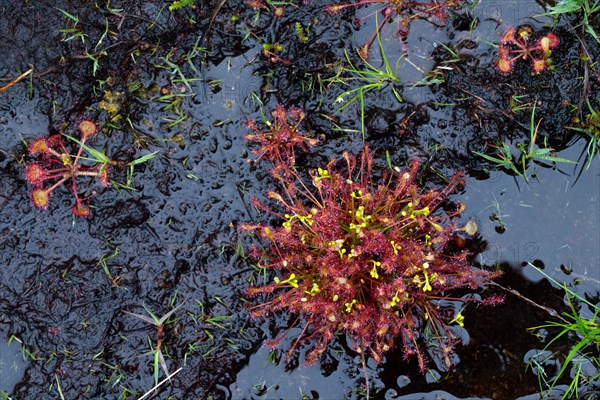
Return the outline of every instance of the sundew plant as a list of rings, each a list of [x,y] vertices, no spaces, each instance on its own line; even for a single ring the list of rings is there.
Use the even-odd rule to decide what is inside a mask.
[[[402,346],[405,357],[416,356],[421,370],[427,370],[427,356],[422,348],[424,342],[433,340],[436,353],[449,368],[456,339],[451,323],[462,324],[462,315],[447,316],[440,305],[447,300],[462,300],[452,292],[460,288],[475,290],[497,276],[498,272],[474,268],[469,261],[469,251],[449,251],[450,243],[464,232],[451,222],[451,218],[463,209],[457,204],[453,212],[443,213],[440,207],[460,181],[460,174],[456,174],[443,189],[424,190],[415,182],[420,163],[414,162],[408,170],[384,171],[377,180],[374,176],[373,159],[367,146],[359,157],[344,153],[344,164],[333,162],[312,172],[308,184],[294,169],[284,176],[277,174],[283,193],[271,192],[267,195],[279,203],[281,211],[271,209],[255,200],[256,206],[277,216],[282,222],[276,226],[246,224],[245,229],[257,233],[264,241],[264,245],[254,247],[252,254],[259,267],[271,272],[271,281],[262,286],[249,287],[248,292],[252,296],[266,295],[251,308],[252,316],[264,316],[280,311],[298,315],[295,324],[303,324],[302,332],[289,352],[302,340],[313,345],[306,354],[307,363],[315,362],[338,333],[346,333],[358,351],[365,351],[379,363],[387,351],[397,345]],[[498,303],[500,298],[493,297],[480,301],[484,303]],[[283,336],[268,343],[276,346]]]
[[[327,6],[326,10],[331,13],[337,13],[349,8],[353,8],[370,5],[376,5],[380,6],[379,11],[383,16],[382,20],[376,23],[375,30],[368,40],[362,45],[358,51],[360,56],[366,60],[371,46],[376,37],[387,24],[396,21],[396,35],[402,40],[406,39],[409,32],[410,22],[414,19],[418,18],[434,20],[444,24],[448,21],[449,14],[461,8],[463,4],[462,0],[393,0],[362,0],[355,2],[344,2]]]
[[[71,180],[71,190],[75,198],[75,203],[72,208],[74,214],[81,217],[86,217],[90,215],[91,211],[89,207],[85,205],[78,191],[77,178],[88,177],[97,177],[104,186],[108,186],[107,165],[108,159],[101,153],[89,148],[85,144],[86,140],[97,132],[97,126],[93,121],[83,120],[79,125],[79,131],[81,135],[81,141],[73,140],[80,144],[76,155],[71,155],[64,143],[62,134],[55,134],[47,138],[39,138],[30,143],[28,150],[31,156],[36,156],[40,159],[27,164],[25,172],[26,179],[33,187],[31,196],[34,204],[37,208],[46,209],[49,203],[51,193],[58,187]],[[91,159],[94,165],[90,166],[81,165],[81,160],[90,160],[82,156],[84,149],[97,155],[97,159]]]
[[[539,73],[553,66],[550,57],[552,52],[559,44],[559,40],[557,36],[550,32],[536,40],[532,40],[533,30],[530,26],[525,25],[518,28],[509,28],[502,37],[499,46],[499,58],[497,62],[497,66],[501,73],[508,74],[513,70],[515,62],[520,59],[526,60],[530,59],[534,73]]]

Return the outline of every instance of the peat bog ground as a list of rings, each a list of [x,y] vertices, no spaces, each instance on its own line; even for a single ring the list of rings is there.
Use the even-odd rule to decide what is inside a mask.
[[[555,330],[528,331],[569,310],[564,287],[597,306],[600,294],[600,162],[590,151],[600,145],[600,69],[600,43],[579,25],[582,15],[540,16],[552,6],[542,1],[457,1],[444,20],[409,8],[380,28],[364,61],[358,52],[386,16],[380,1],[330,12],[331,0],[277,2],[256,0],[196,1],[175,10],[171,1],[145,0],[117,1],[1,0],[0,9],[0,95],[0,394],[9,399],[136,399],[142,397],[160,399],[319,399],[365,398],[365,371],[369,377],[371,399],[539,399],[541,392],[558,399],[569,383],[568,371],[550,395],[539,378],[542,369],[531,364]],[[286,353],[302,330],[295,325],[279,347],[272,349],[264,345],[293,325],[294,317],[283,313],[260,319],[250,318],[247,288],[265,277],[247,251],[257,240],[242,229],[242,224],[282,223],[254,206],[253,198],[269,204],[267,193],[277,185],[266,162],[257,162],[246,139],[248,120],[269,121],[276,106],[303,109],[302,129],[320,142],[297,156],[296,167],[308,172],[370,145],[378,171],[420,161],[419,183],[424,187],[441,187],[456,171],[465,171],[464,183],[449,199],[467,205],[456,221],[459,226],[473,220],[479,229],[460,246],[470,249],[474,266],[500,269],[504,274],[481,293],[504,295],[504,303],[490,308],[465,304],[453,368],[447,369],[433,358],[425,375],[414,359],[405,359],[401,348],[391,350],[380,365],[369,359],[365,368],[344,334],[331,343],[315,365],[304,366],[303,344],[290,359]],[[84,144],[109,159],[107,187],[94,176],[80,176],[77,194],[92,212],[85,219],[72,213],[75,202],[70,181],[52,192],[46,209],[35,208],[26,172],[35,158],[27,148],[37,139],[59,134],[79,137],[78,125],[87,120],[96,122],[99,131]],[[501,38],[511,26],[533,43],[552,32],[560,41],[551,51],[552,66],[533,74],[531,59],[517,59],[508,74],[498,70]],[[549,383],[572,348],[572,337],[564,337],[550,347],[546,370]],[[527,154],[526,162],[500,163],[504,143],[514,155]],[[597,379],[580,387],[582,399],[599,394]],[[600,32],[600,12],[590,15],[588,25]],[[591,306],[576,304],[582,315],[597,320]],[[68,150],[76,153],[79,143],[63,135]],[[568,159],[574,164],[531,155],[535,154]],[[589,359],[599,360],[597,342]],[[20,82],[4,87],[29,70]],[[152,391],[169,373],[172,378]]]

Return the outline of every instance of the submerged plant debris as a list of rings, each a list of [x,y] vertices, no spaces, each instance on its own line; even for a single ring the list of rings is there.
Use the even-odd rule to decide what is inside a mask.
[[[592,1],[560,2],[548,9],[536,2],[365,2],[346,7],[335,1],[165,1],[149,0],[81,2],[4,0],[0,6],[0,218],[0,348],[19,349],[22,362],[1,369],[0,392],[3,398],[158,399],[303,398],[539,398],[540,393],[562,396],[575,375],[582,399],[598,394],[598,381],[574,369],[567,373],[558,366],[574,347],[570,337],[548,343],[527,329],[545,325],[578,306],[582,322],[598,317],[572,292],[594,305],[599,300],[598,117],[600,102],[598,6]],[[346,230],[323,241],[316,255],[331,257],[331,269],[360,249],[376,218],[373,199],[383,195],[378,185],[403,178],[395,169],[408,173],[411,183],[399,202],[386,201],[395,212],[413,214],[420,227],[403,224],[368,243],[381,243],[381,250],[356,253],[369,268],[355,273],[357,288],[368,282],[390,286],[382,296],[359,297],[355,286],[341,293],[331,313],[298,316],[281,310],[250,319],[254,302],[274,300],[247,292],[286,289],[300,301],[325,294],[344,277],[285,269],[261,269],[251,249],[261,243],[241,227],[261,226],[257,232],[280,247],[286,229],[295,229],[294,243],[302,250],[312,222],[337,229],[318,219],[335,209],[349,211]],[[414,293],[414,337],[393,334],[395,329],[410,333],[408,315],[401,324],[391,323],[405,309],[387,304],[404,302],[393,278],[394,245],[421,249],[402,283]],[[370,185],[368,175],[342,174],[344,154],[358,155],[368,144],[377,183]],[[308,188],[329,194],[326,208],[313,214],[309,200],[297,198],[290,213],[280,206]],[[450,281],[440,260],[459,265],[482,278],[462,281],[447,293],[440,280]],[[429,350],[428,374],[421,374],[418,357],[404,359],[413,342]],[[360,327],[321,325],[332,314],[335,319],[354,315]],[[356,336],[365,329],[371,356],[363,365]],[[545,156],[520,165],[514,155],[525,149]],[[281,349],[296,349],[289,357],[262,345],[282,336]],[[308,322],[321,341],[296,341]],[[391,318],[380,337],[369,319]],[[503,296],[505,303],[485,308],[474,304]],[[562,286],[553,284],[527,263],[540,268]],[[451,177],[464,170],[465,187]],[[283,220],[253,206],[279,211]],[[489,271],[503,271],[492,286]],[[285,166],[273,174],[271,164],[258,159]],[[546,349],[557,358],[539,358]],[[535,109],[535,141],[530,140]],[[453,352],[444,352],[451,336]],[[578,163],[555,163],[561,157]]]

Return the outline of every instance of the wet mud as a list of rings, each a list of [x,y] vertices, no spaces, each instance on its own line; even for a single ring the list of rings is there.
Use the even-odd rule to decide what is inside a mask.
[[[319,365],[304,367],[302,351],[290,361],[284,354],[298,332],[293,330],[278,350],[266,348],[263,343],[289,327],[291,317],[279,314],[263,321],[249,318],[246,287],[262,278],[244,251],[254,241],[240,230],[241,223],[263,223],[270,219],[251,204],[254,196],[262,201],[274,184],[266,163],[253,163],[245,138],[248,118],[259,120],[278,104],[302,108],[307,115],[302,127],[321,142],[296,162],[304,168],[317,168],[346,150],[357,154],[363,146],[359,108],[354,104],[340,111],[339,95],[361,84],[356,79],[343,86],[331,81],[345,61],[363,65],[355,50],[374,32],[376,4],[327,14],[324,0],[283,5],[283,16],[275,16],[277,3],[252,8],[251,2],[201,2],[170,12],[167,2],[149,0],[93,2],[4,0],[0,6],[0,88],[32,67],[32,74],[0,94],[0,393],[14,399],[125,399],[141,397],[167,376],[155,357],[159,343],[169,374],[177,373],[148,397],[157,399],[364,398],[364,377],[360,359],[341,336],[326,352]],[[422,185],[440,185],[457,170],[467,171],[466,186],[451,198],[468,205],[460,220],[475,220],[480,232],[470,245],[476,253],[473,262],[488,267],[498,265],[506,274],[497,282],[548,308],[565,310],[564,293],[526,264],[544,265],[546,273],[596,302],[600,292],[600,192],[598,159],[585,169],[586,138],[569,129],[586,87],[591,104],[600,107],[597,70],[586,70],[580,59],[579,40],[567,18],[553,28],[550,17],[531,18],[545,10],[535,2],[481,2],[453,12],[448,23],[415,19],[404,43],[395,34],[395,24],[384,27],[379,38],[391,64],[398,67],[400,80],[365,94],[365,141],[373,148],[378,166],[403,165],[416,158],[423,163]],[[527,355],[545,345],[527,330],[550,319],[546,312],[494,286],[487,293],[505,293],[506,303],[492,308],[466,307],[456,365],[448,372],[434,364],[430,374],[419,374],[416,363],[393,350],[382,364],[368,363],[372,398],[425,399],[449,398],[506,399],[540,395],[537,377],[527,366]],[[73,194],[66,186],[53,192],[47,210],[35,209],[24,171],[30,159],[26,144],[54,133],[75,134],[82,119],[96,120],[99,130],[88,145],[121,162],[108,171],[114,183],[105,188],[92,179],[81,181],[81,194],[93,211],[87,219],[72,216]],[[552,29],[562,40],[552,56],[556,70],[534,75],[528,63],[519,63],[511,74],[503,75],[496,68],[498,36],[506,26],[531,25],[540,36]],[[473,154],[503,142],[524,143],[529,139],[531,107],[511,112],[511,106],[535,103],[540,136],[559,156],[578,160],[580,164],[531,163],[528,181]],[[130,170],[127,163],[154,152],[156,156]],[[178,307],[160,329],[147,319],[159,318]],[[600,45],[589,39],[587,47],[593,57],[600,56]],[[369,63],[382,67],[376,43]],[[275,43],[282,49],[266,53]],[[589,74],[587,87],[579,77]]]

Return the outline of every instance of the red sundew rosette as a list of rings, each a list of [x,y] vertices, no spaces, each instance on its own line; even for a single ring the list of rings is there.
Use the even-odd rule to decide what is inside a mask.
[[[99,176],[98,176],[103,187],[106,187],[110,185],[110,181],[108,175],[108,168],[106,165],[102,165],[104,166],[101,166],[99,172]]]
[[[497,62],[496,65],[499,71],[503,74],[509,74],[513,69],[514,61],[516,60],[512,60],[504,58],[500,58]]]
[[[36,163],[32,163],[27,166],[25,172],[25,176],[27,181],[36,188],[40,188],[49,175],[46,169],[43,168],[40,164]]]
[[[275,170],[279,168],[287,169],[295,164],[295,151],[296,147],[303,151],[308,151],[310,148],[318,143],[317,139],[309,137],[306,133],[298,129],[306,115],[302,109],[296,108],[287,109],[280,104],[270,112],[274,121],[268,122],[265,131],[259,128],[254,120],[248,119],[246,123],[246,128],[252,131],[244,137],[250,143],[260,145],[250,151],[257,156],[256,162],[264,158],[273,164]]]
[[[285,8],[282,6],[281,6],[278,5],[273,7],[273,15],[277,18],[282,18],[285,14]]]
[[[63,138],[61,134],[53,134],[47,139],[47,143],[51,148],[56,149],[62,149],[66,152],[64,145]]]
[[[499,55],[500,57],[497,62],[496,65],[499,71],[504,74],[507,74],[511,72],[513,68],[515,59],[511,59],[510,51],[502,42],[499,46]]]
[[[246,4],[256,10],[263,9],[268,10],[268,8],[266,4],[261,0],[246,0]]]
[[[532,58],[532,68],[535,73],[538,74],[545,70],[548,66],[547,60],[543,59],[538,59]]]
[[[50,190],[46,189],[37,189],[33,191],[32,191],[31,195],[33,203],[35,207],[41,210],[46,210],[48,206],[49,202],[50,194]]]
[[[97,127],[96,123],[90,120],[84,119],[86,120],[81,121],[78,127],[81,134],[81,136],[84,141],[88,138],[93,135],[97,132]]]
[[[547,54],[551,52],[552,49],[556,48],[559,44],[560,43],[559,39],[556,35],[552,33],[549,33],[543,37],[539,40],[539,45],[542,50]]]
[[[86,206],[81,202],[76,202],[76,203],[72,208],[72,213],[76,215],[83,218],[88,217],[91,213],[91,212],[90,208]]]
[[[30,143],[28,147],[28,151],[30,155],[38,155],[51,156],[62,162],[63,155],[67,153],[62,141],[62,137],[59,133],[46,138],[39,138],[34,140]],[[62,155],[56,150],[63,151]]]
[[[363,350],[368,350],[378,363],[398,338],[402,341],[405,355],[416,353],[422,372],[426,369],[425,354],[419,349],[420,323],[426,319],[434,324],[438,334],[438,347],[444,348],[444,361],[449,365],[454,337],[446,321],[437,313],[436,302],[440,299],[453,299],[446,292],[460,288],[475,289],[496,276],[493,272],[471,269],[467,260],[468,252],[446,255],[444,249],[456,230],[452,224],[441,224],[445,219],[457,214],[431,215],[459,183],[461,174],[456,174],[444,189],[421,192],[415,181],[419,164],[415,161],[409,170],[401,172],[386,185],[375,186],[371,180],[372,159],[366,147],[357,167],[357,159],[345,152],[348,177],[343,176],[332,162],[311,174],[316,191],[299,194],[291,184],[286,187],[287,201],[278,193],[270,192],[269,197],[278,201],[286,212],[281,217],[285,220],[281,226],[272,228],[262,225],[244,226],[244,230],[256,231],[269,245],[263,249],[254,248],[252,256],[264,263],[261,267],[278,271],[273,283],[247,289],[249,295],[278,293],[269,300],[251,307],[251,313],[255,317],[282,310],[303,316],[305,324],[298,339],[290,351],[294,349],[300,338],[312,340],[313,345],[306,355],[306,363],[316,362],[336,332],[343,331]],[[312,204],[308,207],[303,201],[307,197]],[[258,208],[269,210],[256,201]],[[272,341],[274,345],[281,341],[280,337]]]
[[[49,146],[47,140],[43,138],[38,138],[31,142],[28,147],[28,151],[30,155],[44,154],[48,152],[49,148]]]
[[[500,39],[500,43],[503,44],[513,43],[514,44],[516,43],[515,38],[516,30],[514,27],[510,27]]]

